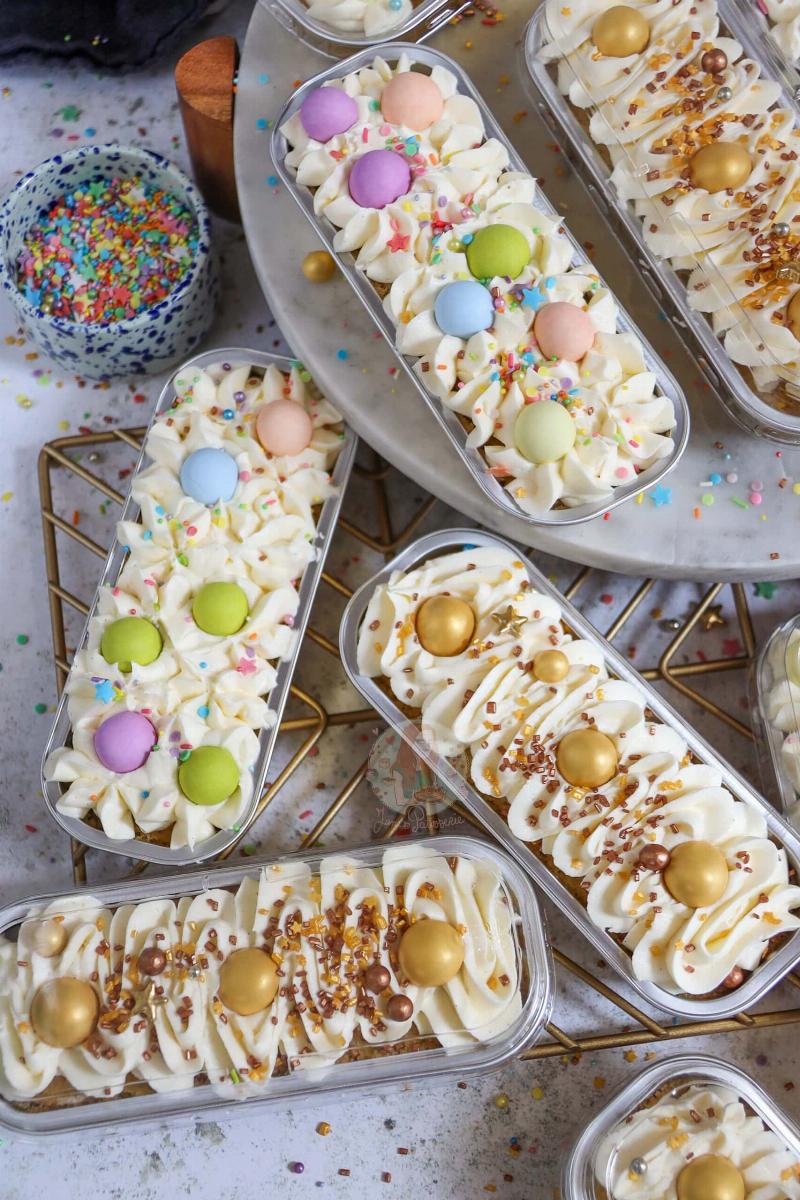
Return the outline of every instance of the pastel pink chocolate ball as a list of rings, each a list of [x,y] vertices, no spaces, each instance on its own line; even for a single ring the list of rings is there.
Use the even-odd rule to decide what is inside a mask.
[[[593,322],[586,311],[568,302],[552,302],[541,307],[536,314],[533,327],[534,336],[542,353],[549,358],[564,359],[573,362],[579,362],[593,346],[596,331]]]
[[[339,88],[333,87],[320,87],[307,95],[300,107],[300,120],[307,135],[320,142],[326,142],[331,138],[350,129],[358,118],[358,108],[355,100]]]
[[[264,405],[259,411],[256,421],[256,435],[263,448],[273,455],[284,456],[297,455],[307,448],[311,441],[313,433],[313,423],[308,413],[299,403],[284,398]]]
[[[417,71],[408,71],[395,76],[384,89],[380,101],[382,114],[386,121],[397,125],[401,125],[416,131],[426,130],[442,116],[444,104],[442,93],[432,78]]]
[[[99,760],[108,770],[121,774],[135,771],[144,764],[157,740],[157,734],[151,722],[142,714],[131,711],[123,711],[107,718],[99,727],[94,736],[94,749]]]
[[[411,169],[406,159],[394,151],[380,149],[370,151],[356,159],[351,169],[348,184],[351,197],[359,207],[380,209],[393,202],[409,190],[411,182]]]

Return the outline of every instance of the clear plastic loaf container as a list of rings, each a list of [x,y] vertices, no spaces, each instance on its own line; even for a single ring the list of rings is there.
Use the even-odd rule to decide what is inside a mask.
[[[259,734],[259,753],[253,768],[253,791],[250,805],[237,829],[223,830],[193,847],[173,848],[142,838],[116,839],[84,820],[59,812],[56,806],[62,792],[62,783],[44,778],[44,764],[54,750],[69,744],[71,734],[67,687],[62,693],[42,759],[42,790],[51,816],[72,837],[94,848],[171,867],[179,867],[208,860],[222,853],[237,840],[253,820],[266,778],[305,630],[354,460],[358,438],[343,424],[343,442],[331,476],[338,491],[322,504],[317,523],[317,555],[304,574],[299,590],[299,603],[294,625],[297,634],[291,656],[278,664],[276,682],[269,696],[270,711],[274,714],[274,723]],[[229,362],[233,365],[250,364],[258,369],[273,365],[285,373],[293,366],[294,360],[261,351],[232,347],[223,347],[193,357],[172,373],[160,394],[148,427],[148,434],[158,416],[170,407],[175,395],[173,381],[190,368]],[[125,548],[115,535],[99,579],[98,584],[76,651],[87,643],[90,622],[98,604],[101,586],[115,584],[127,559]],[[141,509],[129,493],[119,520],[135,521]],[[130,478],[131,486],[145,463],[144,447]]]
[[[770,837],[783,846],[792,865],[800,865],[800,839],[783,818],[726,762],[713,749],[630,665],[558,591],[523,552],[500,537],[475,529],[453,529],[433,533],[414,541],[354,594],[344,612],[340,629],[340,650],[343,664],[354,686],[446,784],[449,790],[518,861],[553,903],[569,918],[594,948],[644,1000],[671,1014],[696,1019],[719,1019],[733,1016],[755,1005],[795,964],[800,953],[800,930],[794,933],[759,964],[741,986],[723,995],[704,998],[676,995],[651,982],[643,982],[635,976],[630,955],[610,934],[592,922],[585,907],[530,848],[512,833],[505,819],[476,791],[457,761],[444,758],[425,740],[419,720],[409,718],[376,680],[359,671],[357,649],[359,629],[375,587],[386,582],[394,571],[406,571],[430,558],[469,547],[502,546],[523,563],[534,590],[553,598],[561,608],[563,622],[576,635],[600,648],[610,675],[633,684],[646,696],[648,709],[659,720],[677,730],[698,760],[718,768],[723,785],[737,798],[753,806],[763,815]]]
[[[756,742],[762,767],[764,788],[768,795],[774,796],[779,809],[795,827],[800,816],[800,616],[795,616],[776,628],[761,649],[754,670],[753,708],[756,720]]]
[[[131,1068],[122,1094],[94,1098],[68,1085],[61,1074],[62,1090],[49,1088],[40,1101],[17,1101],[0,1095],[0,1128],[23,1135],[49,1134],[204,1117],[210,1119],[263,1110],[269,1106],[289,1107],[400,1086],[405,1090],[498,1070],[535,1042],[548,1019],[553,995],[553,971],[542,917],[531,885],[515,862],[494,844],[470,834],[403,840],[403,867],[432,851],[447,858],[484,863],[496,869],[502,882],[501,902],[509,907],[521,1004],[505,1029],[492,1031],[481,1041],[473,1028],[474,1041],[446,1048],[430,1035],[421,1039],[414,1027],[393,1041],[368,1045],[347,1059],[307,1066],[283,1052],[273,1076],[244,1082],[233,1067],[223,1080],[204,1082],[188,1074],[186,1085],[155,1092]],[[166,898],[191,897],[211,889],[235,890],[244,879],[258,878],[260,869],[306,863],[314,875],[328,854],[311,850],[271,860],[248,859],[246,863],[167,877],[146,877],[91,888],[91,896],[107,909]],[[0,910],[0,937],[16,938],[23,920],[33,907],[38,913],[53,896],[12,903]],[[344,859],[358,867],[381,867],[384,851],[399,844],[391,841],[334,853],[338,864]],[[99,1072],[114,1075],[114,1062],[101,1056]],[[71,1050],[71,1056],[91,1055],[89,1049]],[[142,1012],[147,1013],[147,997],[142,997]],[[87,889],[70,895],[79,899]]]
[[[602,1143],[631,1116],[666,1096],[679,1097],[682,1092],[693,1085],[725,1088],[735,1092],[749,1114],[760,1118],[766,1128],[776,1135],[795,1158],[800,1158],[800,1132],[767,1092],[741,1070],[714,1057],[702,1055],[681,1055],[667,1059],[641,1071],[634,1080],[617,1092],[587,1126],[565,1162],[562,1174],[562,1193],[564,1200],[617,1200],[612,1190],[614,1159],[600,1153]],[[774,1163],[767,1165],[767,1176],[760,1170],[759,1179],[766,1180]],[[642,1186],[646,1187],[646,1172],[642,1179]]]
[[[412,13],[402,22],[375,35],[340,30],[310,15],[309,6],[302,0],[259,0],[260,4],[288,30],[308,45],[327,57],[345,58],[359,48],[376,47],[386,40],[403,38],[415,42],[433,37],[439,30],[469,7],[469,0],[422,0],[414,5]]]
[[[603,148],[593,141],[580,116],[598,111],[594,108],[575,109],[558,87],[558,69],[568,73],[579,84],[565,55],[553,63],[542,60],[543,47],[558,43],[548,24],[545,2],[534,11],[522,43],[523,75],[531,84],[530,90],[540,118],[559,139],[565,138],[569,155],[596,206],[604,213],[647,287],[670,318],[680,337],[691,340],[698,352],[698,365],[729,414],[748,431],[785,444],[800,444],[800,381],[771,390],[758,388],[746,368],[741,369],[726,352],[705,314],[688,308],[685,279],[646,244],[641,220],[634,213],[632,204],[621,200],[611,182],[611,164]],[[720,273],[715,273],[713,287],[738,314],[737,326],[746,333],[746,339],[752,346],[760,343],[748,311],[735,297]],[[685,255],[702,259],[709,276],[715,269],[705,256],[692,229],[685,223]],[[618,142],[615,148],[629,164],[632,172],[642,178],[645,168],[633,164],[627,152]],[[795,109],[791,93],[785,88],[780,103]],[[610,143],[616,142],[616,132],[608,129]],[[678,221],[674,214],[669,214],[674,227]],[[757,17],[754,11],[749,19],[753,23]]]
[[[328,250],[337,258],[343,274],[394,351],[406,374],[455,448],[475,482],[493,503],[515,517],[534,525],[554,526],[580,524],[611,510],[657,483],[677,464],[688,442],[690,419],[687,401],[677,382],[624,309],[618,304],[617,331],[631,331],[641,342],[647,369],[655,374],[658,382],[657,391],[671,399],[675,415],[672,453],[637,476],[632,482],[615,487],[609,497],[578,506],[557,508],[533,516],[525,512],[491,472],[478,449],[467,444],[468,433],[459,416],[431,394],[413,369],[416,358],[399,353],[395,346],[395,325],[385,310],[381,298],[364,273],[356,268],[353,254],[334,252],[333,239],[336,230],[329,220],[315,214],[312,191],[297,184],[294,173],[284,163],[289,147],[280,129],[299,108],[308,93],[326,82],[369,65],[376,55],[373,50],[361,52],[313,77],[295,91],[274,122],[270,152],[276,171]],[[471,97],[480,109],[487,137],[498,140],[508,150],[510,170],[531,174],[463,69],[456,61],[431,48],[394,43],[380,47],[380,57],[390,63],[407,54],[415,65],[424,68],[443,67],[457,76],[459,91]],[[586,264],[597,274],[580,246],[567,229],[566,234],[574,249],[572,264]],[[560,215],[540,190],[534,203],[546,214],[560,220]]]
[[[763,0],[717,0],[721,21],[745,48],[749,56],[760,62],[768,76],[779,79],[795,100],[800,100],[800,66],[797,60],[791,57],[790,48],[783,43],[787,35],[780,24],[771,19]]]

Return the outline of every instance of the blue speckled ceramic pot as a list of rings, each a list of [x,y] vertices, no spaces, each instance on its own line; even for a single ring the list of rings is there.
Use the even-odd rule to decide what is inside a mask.
[[[210,224],[208,212],[198,191],[185,174],[157,153],[146,149],[112,144],[82,147],[48,159],[21,178],[0,207],[0,281],[27,335],[62,367],[94,380],[140,373],[157,373],[188,356],[210,327],[218,296],[218,280],[210,246]],[[76,184],[112,177],[125,178],[138,175],[146,182],[176,196],[196,217],[199,235],[194,261],[181,281],[165,300],[135,318],[107,324],[82,324],[55,317],[32,305],[16,287],[16,262],[26,233],[41,212]]]

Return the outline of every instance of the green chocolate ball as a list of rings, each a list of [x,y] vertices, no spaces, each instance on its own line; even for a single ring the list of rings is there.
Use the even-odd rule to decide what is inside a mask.
[[[564,406],[553,400],[542,400],[525,406],[517,417],[514,428],[514,442],[519,453],[530,462],[537,464],[554,462],[564,457],[573,446],[576,438],[575,423]]]
[[[133,664],[146,665],[154,661],[159,657],[163,645],[161,636],[157,628],[148,620],[141,617],[130,616],[115,620],[106,627],[101,638],[100,650],[102,655],[109,664],[116,664],[122,673],[130,673]]]
[[[239,631],[247,619],[249,608],[246,595],[238,584],[227,582],[217,582],[204,585],[196,595],[192,607],[192,613],[197,626],[205,632],[217,636],[229,636]]]
[[[500,224],[494,224],[480,229],[468,245],[466,254],[468,266],[473,276],[478,279],[486,279],[498,276],[518,277],[529,261],[531,253],[529,245],[524,235],[516,227]]]
[[[215,746],[201,746],[190,753],[188,758],[179,766],[178,780],[181,791],[193,804],[205,806],[217,805],[228,799],[239,785],[239,769],[234,758],[228,750]]]

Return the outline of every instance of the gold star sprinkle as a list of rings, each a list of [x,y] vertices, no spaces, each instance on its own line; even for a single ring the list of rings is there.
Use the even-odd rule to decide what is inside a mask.
[[[133,1016],[145,1012],[152,1023],[155,1021],[155,1008],[163,1006],[166,1002],[166,996],[156,993],[153,979],[149,979],[139,994],[131,1014]]]
[[[717,604],[709,607],[704,613],[701,620],[703,630],[708,631],[716,627],[726,626],[728,620],[722,616],[722,604]]]
[[[501,612],[492,613],[492,618],[497,627],[496,632],[502,634],[509,632],[516,638],[520,636],[523,625],[527,622],[528,618],[520,615],[510,605]]]

